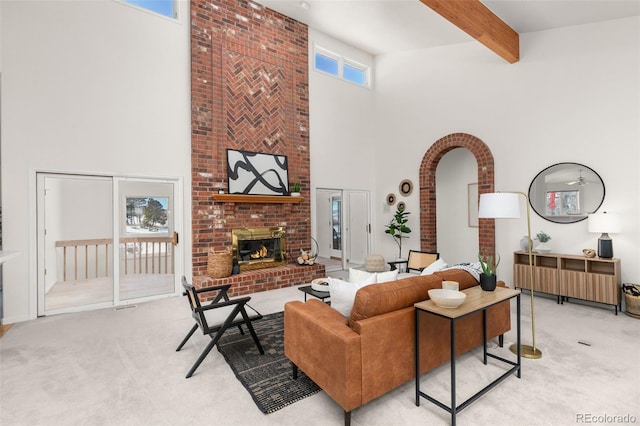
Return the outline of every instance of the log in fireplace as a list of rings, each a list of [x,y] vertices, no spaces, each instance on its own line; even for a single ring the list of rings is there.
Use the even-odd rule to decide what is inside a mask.
[[[280,266],[286,264],[286,233],[284,227],[265,227],[261,228],[238,228],[232,230],[232,245],[233,255],[239,266],[241,271],[252,270]]]

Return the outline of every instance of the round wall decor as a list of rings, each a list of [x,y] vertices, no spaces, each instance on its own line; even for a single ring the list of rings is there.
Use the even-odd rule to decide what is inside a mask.
[[[392,206],[394,205],[396,201],[396,197],[395,194],[391,193],[389,193],[386,198],[386,201],[387,205]]]
[[[404,196],[407,196],[411,194],[413,189],[413,184],[410,179],[406,179],[402,181],[401,181],[399,185],[399,189],[400,193]]]
[[[397,207],[399,211],[400,210],[404,210],[402,211],[406,210],[406,206],[405,202],[399,202]]]

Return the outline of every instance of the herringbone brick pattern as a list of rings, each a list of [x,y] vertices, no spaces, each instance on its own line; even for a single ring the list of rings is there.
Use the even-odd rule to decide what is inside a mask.
[[[223,107],[225,111],[223,115],[228,139],[236,146],[241,146],[250,151],[261,152],[267,147],[273,150],[280,141],[284,143],[287,136],[286,127],[286,117],[287,77],[284,68],[267,62],[231,51],[227,51],[223,58],[225,62],[223,69],[223,84],[224,90]]]

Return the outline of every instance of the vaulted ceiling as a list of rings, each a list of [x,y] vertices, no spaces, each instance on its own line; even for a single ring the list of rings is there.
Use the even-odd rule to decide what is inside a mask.
[[[477,5],[462,13],[469,3],[480,2],[471,0],[256,0],[257,2],[306,24],[313,28],[374,55],[392,52],[426,48],[468,42],[477,37],[468,34],[455,25],[465,25],[464,20],[468,19],[471,11],[477,26]],[[640,15],[640,0],[485,0],[481,3],[518,34]],[[454,24],[425,4],[432,3],[435,9],[447,8],[449,16],[463,22]],[[498,53],[510,62],[509,54]]]

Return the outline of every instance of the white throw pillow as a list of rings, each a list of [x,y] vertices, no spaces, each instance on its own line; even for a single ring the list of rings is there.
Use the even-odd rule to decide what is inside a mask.
[[[376,274],[376,273],[360,270],[352,268],[349,268],[349,277],[348,281],[352,283],[358,283],[366,280],[373,276],[374,278]]]
[[[396,270],[383,272],[376,273],[376,275],[377,283],[381,283],[393,281],[397,280],[399,270],[398,272],[397,268]]]
[[[438,259],[430,265],[425,268],[421,273],[421,275],[429,275],[441,270],[447,267],[448,266],[446,262],[442,259]]]
[[[331,306],[332,307],[346,317],[350,316],[356,293],[359,289],[368,285],[376,283],[376,277],[374,273],[372,276],[362,282],[356,283],[349,282],[334,278],[328,277]]]

